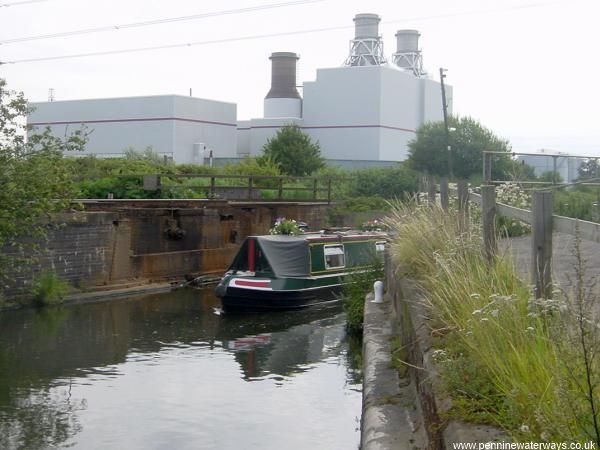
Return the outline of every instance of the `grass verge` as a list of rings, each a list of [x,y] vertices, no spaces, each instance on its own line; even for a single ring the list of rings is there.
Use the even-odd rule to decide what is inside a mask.
[[[598,324],[589,316],[584,320],[576,299],[567,300],[557,291],[555,300],[532,299],[529,287],[519,279],[510,259],[498,257],[491,263],[486,262],[482,249],[482,240],[475,223],[460,229],[457,213],[444,214],[440,209],[397,204],[390,213],[389,224],[398,237],[391,245],[394,264],[420,283],[431,318],[431,333],[435,342],[434,356],[453,402],[451,415],[470,421],[489,423],[505,428],[517,441],[594,441],[600,444],[598,403],[600,396],[600,350],[598,343]],[[592,297],[581,296],[580,302],[589,303]]]

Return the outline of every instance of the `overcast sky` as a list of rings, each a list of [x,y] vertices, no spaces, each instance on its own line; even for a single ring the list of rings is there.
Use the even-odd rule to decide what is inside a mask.
[[[352,19],[356,13],[378,13],[382,19],[380,30],[388,58],[395,50],[395,31],[406,27],[420,30],[425,69],[437,80],[440,66],[448,69],[446,81],[454,87],[454,113],[475,117],[497,134],[511,141],[514,151],[529,151],[542,148],[600,156],[600,80],[600,25],[600,3],[596,0],[422,0],[413,2],[382,0],[318,0],[301,2],[290,0],[225,0],[221,1],[163,0],[0,0],[0,61],[13,63],[0,65],[0,77],[5,78],[10,88],[23,91],[30,101],[47,101],[49,87],[54,89],[56,100],[167,94],[189,95],[190,87],[194,96],[238,103],[238,120],[262,116],[263,99],[270,86],[270,54],[275,51],[299,52],[299,82],[315,80],[316,69],[343,65],[354,32]],[[169,49],[25,62],[32,59],[170,45]],[[193,15],[206,17],[147,26],[114,28],[115,26]],[[26,40],[20,38],[107,27],[112,30],[53,38]],[[203,43],[198,45],[175,46],[188,43]]]

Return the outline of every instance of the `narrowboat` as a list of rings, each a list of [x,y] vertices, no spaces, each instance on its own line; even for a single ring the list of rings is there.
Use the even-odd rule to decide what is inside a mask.
[[[309,306],[329,303],[339,300],[339,294],[349,274],[358,271],[372,270],[378,261],[382,261],[385,248],[386,236],[380,233],[357,233],[332,234],[310,233],[295,236],[279,235],[250,236],[245,240],[230,266],[216,288],[216,294],[221,300],[224,310],[266,310],[295,309]]]

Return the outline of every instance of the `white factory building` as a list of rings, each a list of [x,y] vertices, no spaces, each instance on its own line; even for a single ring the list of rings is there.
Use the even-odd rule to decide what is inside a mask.
[[[119,156],[128,148],[142,150],[150,146],[159,153],[173,158],[177,163],[201,163],[211,154],[217,161],[259,155],[265,143],[282,127],[289,124],[296,124],[320,144],[322,155],[331,162],[346,165],[365,165],[405,160],[407,156],[407,142],[414,138],[417,128],[425,122],[443,120],[442,97],[439,83],[428,78],[422,70],[422,56],[418,46],[419,33],[415,30],[401,30],[396,33],[396,50],[389,59],[385,57],[378,29],[380,18],[374,14],[359,14],[354,18],[355,36],[350,42],[350,52],[343,67],[317,69],[316,80],[303,82],[303,98],[296,88],[296,63],[299,56],[290,52],[275,52],[271,56],[272,85],[264,101],[264,117],[237,121],[235,104],[189,97],[168,95],[160,96],[44,102],[31,104],[35,108],[27,122],[35,127],[49,126],[59,137],[84,125],[91,132],[85,152],[105,156]],[[452,89],[446,86],[448,111],[451,112]]]
[[[121,157],[126,149],[131,148],[141,151],[149,147],[179,163],[203,163],[205,147],[210,146],[216,154],[231,157],[236,157],[236,116],[237,108],[235,104],[183,96],[163,95],[158,96],[94,99],[32,103],[34,110],[29,116],[28,123],[36,128],[51,127],[53,134],[63,136],[82,127],[89,133],[85,154],[95,154],[101,157]]]
[[[540,149],[535,153],[520,155],[516,158],[534,169],[534,173],[537,177],[547,173],[557,172],[562,182],[571,183],[577,180],[579,176],[579,169],[585,161],[585,158],[572,156],[570,154],[546,149]]]

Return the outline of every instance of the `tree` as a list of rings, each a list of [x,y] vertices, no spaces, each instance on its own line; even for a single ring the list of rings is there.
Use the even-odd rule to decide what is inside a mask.
[[[302,176],[311,174],[325,165],[324,160],[321,155],[319,143],[312,143],[310,136],[305,133],[296,125],[288,125],[279,130],[274,138],[268,140],[263,149],[263,154],[260,158],[261,164],[270,160],[279,166],[282,173],[294,176]]]
[[[599,160],[590,158],[586,160],[579,166],[578,171],[578,179],[581,180],[596,178],[600,176],[600,170]]]
[[[559,172],[551,171],[546,171],[539,176],[538,179],[540,182],[555,183],[563,183],[564,181],[562,177]]]
[[[497,179],[506,179],[515,168],[516,162],[511,159],[509,142],[496,136],[492,131],[484,127],[477,121],[469,117],[449,117],[449,143],[451,147],[453,171],[456,178],[468,178],[474,175],[481,175],[483,170],[483,161],[482,152],[486,150],[491,151],[506,152],[506,156],[502,155],[494,155],[492,167],[492,176]],[[448,152],[446,144],[446,134],[443,122],[430,122],[422,125],[417,131],[416,138],[409,142],[409,164],[413,169],[440,176],[449,176]]]
[[[14,262],[16,255],[23,254],[26,249],[35,247],[35,241],[45,236],[51,213],[63,210],[70,205],[73,192],[71,179],[72,175],[63,161],[63,151],[81,150],[85,143],[85,136],[82,129],[63,139],[52,136],[49,129],[40,134],[33,134],[26,139],[25,118],[29,110],[23,94],[7,89],[5,80],[0,79],[0,282],[6,278],[8,265]]]

